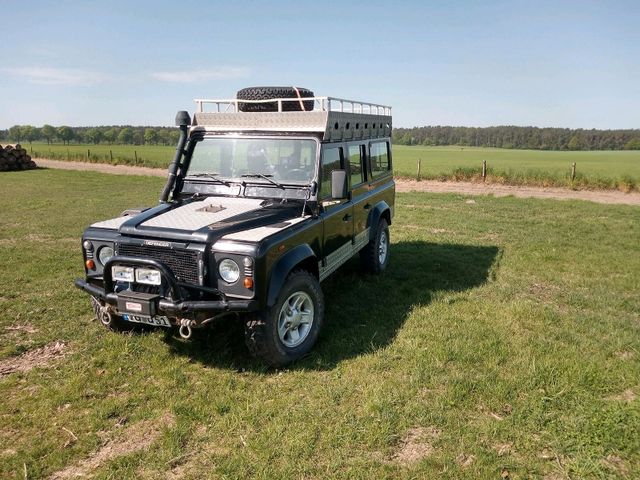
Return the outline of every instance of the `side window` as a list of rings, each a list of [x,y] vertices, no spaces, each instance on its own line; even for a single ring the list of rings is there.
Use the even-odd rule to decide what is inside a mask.
[[[352,187],[361,183],[365,181],[364,169],[362,168],[363,162],[363,145],[352,145],[348,147],[348,151],[350,168],[350,177],[351,179],[350,184]]]
[[[334,147],[325,149],[322,154],[321,179],[320,195],[319,198],[323,199],[331,196],[332,191],[331,184],[331,172],[334,170],[338,170],[342,169],[342,148],[338,147]]]
[[[388,172],[390,168],[390,165],[388,151],[388,142],[375,142],[370,144],[370,162],[371,174],[374,179],[382,176]]]

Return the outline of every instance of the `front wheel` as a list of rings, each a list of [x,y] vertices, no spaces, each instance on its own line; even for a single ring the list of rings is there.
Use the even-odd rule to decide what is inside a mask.
[[[308,353],[316,342],[324,317],[324,298],[318,281],[310,272],[298,270],[290,274],[274,305],[265,311],[253,315],[245,322],[245,341],[252,355],[260,358],[272,366],[277,367],[283,366],[301,358]]]
[[[386,267],[389,261],[390,239],[388,225],[386,219],[380,219],[374,236],[366,246],[361,250],[361,263],[364,270],[370,273],[381,273]]]

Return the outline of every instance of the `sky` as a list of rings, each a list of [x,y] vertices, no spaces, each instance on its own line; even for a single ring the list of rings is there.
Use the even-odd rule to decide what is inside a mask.
[[[580,128],[640,128],[640,1],[388,1],[202,1],[27,1],[1,0],[2,30],[0,45],[0,129],[16,124],[89,126],[98,125],[172,125],[176,110],[194,110],[193,98],[231,98],[239,88],[263,85],[293,85],[311,89],[317,96],[333,96],[393,106],[394,126],[453,125],[473,126],[522,125]]]

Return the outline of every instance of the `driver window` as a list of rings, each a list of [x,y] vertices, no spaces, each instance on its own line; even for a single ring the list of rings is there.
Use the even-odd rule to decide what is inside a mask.
[[[331,172],[334,170],[342,170],[342,147],[326,148],[322,153],[321,176],[320,198],[322,199],[330,197],[332,192],[331,183]]]

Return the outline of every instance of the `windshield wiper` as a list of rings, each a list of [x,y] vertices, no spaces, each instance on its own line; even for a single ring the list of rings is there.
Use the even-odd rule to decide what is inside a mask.
[[[248,174],[244,174],[240,176],[243,178],[261,178],[266,180],[279,188],[284,190],[285,188],[283,185],[276,181],[271,178],[274,175],[267,175],[259,173],[250,173]]]
[[[231,184],[229,182],[218,178],[219,173],[207,173],[201,172],[203,173],[197,173],[188,175],[186,178],[187,179],[191,177],[196,178],[201,178],[205,177],[213,180],[219,183],[228,186]]]

